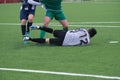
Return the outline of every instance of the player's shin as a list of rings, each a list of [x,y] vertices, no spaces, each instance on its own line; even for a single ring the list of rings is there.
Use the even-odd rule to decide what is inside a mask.
[[[41,43],[45,43],[45,39],[39,38],[31,38],[28,40],[35,42]]]
[[[25,36],[26,32],[26,25],[21,25],[21,27],[22,35]]]
[[[32,22],[28,22],[27,25],[27,32],[31,31],[30,30],[30,26],[32,26]]]
[[[41,30],[40,31],[40,38],[44,38],[45,36],[45,31]]]

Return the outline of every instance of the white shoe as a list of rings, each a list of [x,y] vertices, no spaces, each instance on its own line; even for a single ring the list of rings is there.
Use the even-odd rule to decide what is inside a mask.
[[[30,37],[26,36],[24,36],[23,39],[23,41],[29,41]]]

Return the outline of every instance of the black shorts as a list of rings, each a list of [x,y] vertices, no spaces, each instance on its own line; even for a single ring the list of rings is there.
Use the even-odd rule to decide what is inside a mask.
[[[50,40],[50,44],[59,45],[57,46],[62,46],[63,41],[67,31],[63,30],[55,30],[53,34],[55,38],[51,38]]]
[[[36,6],[28,4],[29,5],[22,5],[20,12],[20,20],[24,19],[28,20],[29,13],[30,14],[31,14],[35,15]]]

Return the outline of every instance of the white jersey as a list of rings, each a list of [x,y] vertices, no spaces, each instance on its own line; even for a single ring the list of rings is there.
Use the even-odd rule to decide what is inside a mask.
[[[77,29],[75,30],[71,30],[66,33],[64,40],[62,45],[65,46],[70,46],[81,45],[85,45],[89,44],[90,40],[90,37],[86,29]]]

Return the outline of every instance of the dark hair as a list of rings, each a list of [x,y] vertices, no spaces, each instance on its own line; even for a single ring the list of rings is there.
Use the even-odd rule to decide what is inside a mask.
[[[97,34],[97,32],[95,28],[91,28],[87,30],[89,31],[88,32],[90,36],[91,39],[94,35],[95,37],[95,34]]]

